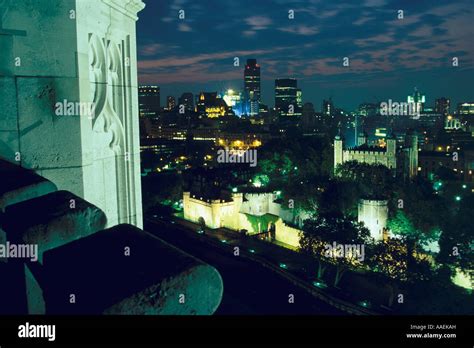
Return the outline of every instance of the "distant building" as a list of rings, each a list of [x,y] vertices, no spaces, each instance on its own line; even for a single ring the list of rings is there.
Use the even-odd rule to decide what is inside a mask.
[[[428,179],[433,179],[433,175],[439,172],[443,168],[446,172],[450,172],[453,180],[458,180],[471,183],[474,182],[474,151],[470,150],[463,151],[456,148],[451,149],[454,151],[443,151],[447,148],[442,147],[442,150],[436,149],[436,151],[421,151],[419,154],[419,166],[418,170],[420,175]]]
[[[377,115],[380,111],[380,105],[372,103],[364,103],[359,105],[357,112],[359,116],[370,117]]]
[[[180,105],[184,105],[186,111],[194,111],[194,99],[193,94],[189,92],[185,92],[179,97],[178,102],[178,106]]]
[[[407,99],[408,105],[412,105],[414,106],[413,115],[420,115],[424,110],[424,105],[426,100],[425,95],[421,94],[415,87],[415,90],[413,94],[408,96]]]
[[[297,80],[293,78],[288,78],[284,79],[275,79],[275,108],[280,116],[301,116],[301,109],[298,105],[298,95]]]
[[[310,131],[315,127],[317,122],[315,109],[312,103],[305,103],[302,108],[302,112],[301,125],[304,131],[305,130]]]
[[[332,98],[329,98],[329,100],[323,100],[322,107],[322,114],[325,116],[333,116],[335,112],[334,107],[334,105],[332,101]]]
[[[244,114],[244,101],[241,93],[232,89],[229,89],[223,93],[222,98],[226,103],[228,107],[229,107],[234,111],[235,115],[239,116],[239,117]]]
[[[437,98],[435,101],[435,112],[441,114],[445,116],[449,114],[450,112],[450,99],[442,97],[441,98]]]
[[[208,118],[216,118],[226,116],[233,115],[232,109],[228,106],[224,100],[217,95],[217,92],[201,92],[198,97],[197,104],[197,111],[200,117],[204,116]]]
[[[173,110],[176,106],[176,102],[175,97],[171,96],[167,96],[167,110]]]
[[[457,113],[460,115],[474,115],[474,102],[462,102],[464,103],[459,103],[457,107]]]
[[[301,109],[303,107],[302,94],[302,90],[298,88],[296,91],[296,101],[297,107]]]
[[[260,67],[257,63],[256,59],[248,59],[245,67],[244,74],[244,88],[246,108],[247,113],[251,116],[258,115],[259,111],[259,105],[261,101],[261,96]]]
[[[161,108],[160,99],[160,87],[156,86],[140,86],[138,89],[139,109],[139,113],[140,117],[156,117],[160,112],[160,106]]]

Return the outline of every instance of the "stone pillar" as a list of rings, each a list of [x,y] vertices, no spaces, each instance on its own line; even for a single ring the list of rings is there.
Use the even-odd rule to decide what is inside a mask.
[[[109,227],[119,223],[128,223],[142,227],[142,215],[140,174],[137,75],[135,22],[139,11],[145,7],[141,0],[65,0],[52,2],[48,0],[0,0],[0,47],[2,51],[0,62],[0,87],[2,91],[0,98],[0,156],[10,161],[16,161],[23,167],[32,169],[55,184],[60,190],[68,190],[98,206],[106,213]],[[2,55],[6,47],[7,56]]]

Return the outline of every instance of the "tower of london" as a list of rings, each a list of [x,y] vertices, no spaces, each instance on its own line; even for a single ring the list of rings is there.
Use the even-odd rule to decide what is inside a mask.
[[[350,148],[344,148],[344,139],[338,134],[334,140],[334,172],[336,172],[337,167],[345,162],[354,161],[370,164],[382,164],[392,171],[394,175],[401,174],[411,178],[417,175],[418,161],[418,137],[415,135],[406,135],[404,144],[398,145],[397,140],[393,135],[387,138],[385,147],[372,146],[368,145],[366,134],[360,134],[357,139],[357,146]]]

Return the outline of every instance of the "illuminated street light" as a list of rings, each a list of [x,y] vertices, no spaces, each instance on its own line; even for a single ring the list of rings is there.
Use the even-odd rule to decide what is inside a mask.
[[[322,289],[327,288],[327,285],[324,283],[320,281],[314,281],[312,284],[317,287]]]

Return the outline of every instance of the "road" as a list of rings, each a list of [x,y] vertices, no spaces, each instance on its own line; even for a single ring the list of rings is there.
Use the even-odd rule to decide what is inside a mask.
[[[224,287],[223,299],[216,313],[224,315],[338,315],[345,314],[328,305],[290,282],[280,275],[257,263],[242,257],[234,255],[232,247],[222,248],[207,243],[202,239],[207,237],[198,234],[194,231],[168,221],[161,221],[157,219],[149,220],[145,220],[145,230],[170,243],[190,254],[215,267],[220,273],[223,279]],[[291,304],[290,295],[294,295],[294,300]]]

